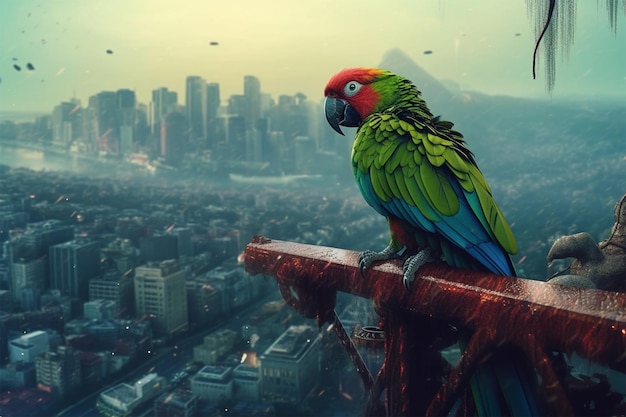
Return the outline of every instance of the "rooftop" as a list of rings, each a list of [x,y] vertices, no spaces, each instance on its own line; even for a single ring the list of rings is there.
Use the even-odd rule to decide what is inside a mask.
[[[295,360],[299,359],[307,351],[318,336],[312,327],[307,325],[298,325],[296,326],[291,326],[263,353],[263,357],[281,358]]]

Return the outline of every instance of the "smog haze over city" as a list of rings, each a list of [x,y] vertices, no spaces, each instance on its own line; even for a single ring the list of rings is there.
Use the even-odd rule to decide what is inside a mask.
[[[626,191],[626,7],[588,1],[572,2],[555,14],[559,36],[540,44],[533,80],[533,52],[540,28],[534,18],[539,1],[400,1],[389,3],[325,0],[304,2],[206,1],[36,1],[0,0],[0,416],[171,415],[182,412],[208,416],[361,415],[366,392],[332,328],[321,328],[286,305],[273,277],[247,274],[242,263],[244,249],[254,236],[357,251],[383,249],[389,240],[388,223],[364,201],[354,181],[350,158],[355,129],[342,127],[345,137],[331,129],[324,115],[323,90],[330,77],[345,67],[380,67],[405,76],[418,87],[432,112],[461,132],[515,236],[519,250],[512,258],[519,277],[542,281],[568,266],[569,260],[547,265],[546,255],[557,238],[586,231],[596,243],[610,236],[615,206]],[[379,324],[370,301],[340,293],[335,309],[348,328]],[[610,382],[597,415],[619,412],[626,387]],[[381,355],[361,350],[369,367],[380,367]],[[60,362],[65,376],[62,382],[50,369]],[[294,382],[293,373],[306,375],[306,382]],[[283,387],[277,382],[281,360]],[[585,397],[580,407],[594,403]]]

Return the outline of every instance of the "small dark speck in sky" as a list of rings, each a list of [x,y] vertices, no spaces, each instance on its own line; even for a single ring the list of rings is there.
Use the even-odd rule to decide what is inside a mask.
[[[111,49],[107,49],[106,52],[108,54],[113,54],[113,51]]]
[[[211,41],[210,44],[212,46],[216,46],[220,44],[216,41]]]
[[[17,58],[15,57],[12,58],[13,61],[17,61]]]
[[[429,55],[433,53],[433,51],[431,50],[426,50],[422,52],[424,53],[422,54]]]
[[[30,63],[27,63],[26,68],[31,71],[35,70],[35,68],[32,63],[28,62]]]
[[[516,38],[517,36],[521,36],[521,33],[515,33]]]
[[[15,64],[14,63],[13,68],[17,71],[21,71],[21,67],[19,65]]]

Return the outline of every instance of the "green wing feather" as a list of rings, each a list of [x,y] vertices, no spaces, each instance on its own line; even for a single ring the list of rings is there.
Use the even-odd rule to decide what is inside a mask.
[[[395,197],[418,209],[421,215],[430,222],[437,222],[458,213],[460,205],[459,197],[451,183],[451,179],[458,183],[466,195],[469,204],[483,228],[507,253],[515,253],[517,248],[513,234],[492,196],[491,191],[482,174],[476,166],[471,153],[466,149],[460,133],[451,130],[452,123],[434,120],[417,123],[413,112],[408,112],[412,117],[406,117],[400,105],[382,112],[376,113],[367,118],[358,131],[353,150],[353,163],[356,169],[369,175],[375,195],[383,202],[388,203]]]

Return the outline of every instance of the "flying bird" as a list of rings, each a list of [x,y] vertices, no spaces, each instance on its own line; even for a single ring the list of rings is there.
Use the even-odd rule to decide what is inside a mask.
[[[499,275],[515,276],[515,271],[509,255],[517,252],[517,246],[512,231],[493,198],[491,191],[461,133],[453,129],[453,123],[434,117],[415,85],[406,78],[385,70],[374,68],[354,68],[342,70],[331,78],[325,88],[325,115],[330,126],[342,136],[341,126],[357,128],[351,156],[352,167],[358,188],[368,204],[387,219],[390,231],[390,243],[380,252],[366,250],[359,255],[359,267],[362,272],[375,262],[399,257],[404,258],[403,283],[408,291],[418,269],[431,259],[440,260],[453,267],[489,271]],[[532,392],[526,364],[498,355],[491,364],[481,364],[470,380],[479,414],[502,415],[507,404],[521,415],[535,414],[538,410]],[[506,401],[504,406],[493,388],[503,377],[505,382],[500,386]],[[460,345],[464,344],[465,336],[460,336]]]

